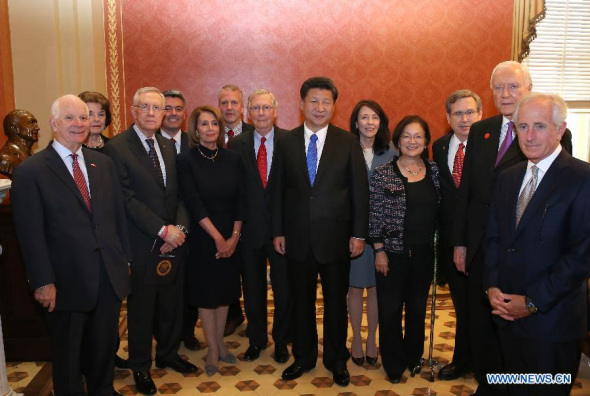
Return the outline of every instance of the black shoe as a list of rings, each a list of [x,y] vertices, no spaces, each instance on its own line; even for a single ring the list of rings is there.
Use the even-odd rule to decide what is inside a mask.
[[[245,319],[243,315],[242,315],[230,320],[226,321],[224,332],[224,337],[226,337],[234,333],[237,327],[243,323]]]
[[[275,347],[274,360],[278,363],[285,363],[288,361],[289,357],[287,346],[283,344],[280,345],[276,344]]]
[[[250,345],[246,352],[245,351],[244,360],[247,361],[253,361],[259,358],[262,348],[256,346]]]
[[[135,372],[134,370],[133,374],[136,386],[137,392],[148,395],[152,395],[156,393],[157,389],[150,375],[149,371],[143,371]]]
[[[345,386],[349,385],[350,381],[350,375],[347,369],[346,368],[333,371],[333,379],[334,383],[340,386]]]
[[[166,362],[156,359],[156,367],[161,369],[169,367],[178,372],[184,374],[193,373],[197,372],[197,367],[191,363],[180,358],[180,356],[176,356],[176,359],[170,362]]]
[[[285,380],[292,380],[296,379],[300,377],[305,373],[309,371],[315,367],[305,367],[298,362],[293,363],[293,364],[283,371],[282,375],[282,379]]]
[[[462,370],[453,363],[450,363],[442,367],[438,373],[438,379],[447,381],[454,380],[462,376],[465,372],[466,371]]]
[[[185,347],[190,350],[196,351],[201,349],[200,343],[198,339],[193,335],[182,339]]]
[[[367,355],[366,357],[366,361],[370,364],[368,365],[374,365],[376,364],[378,360],[378,356],[372,357],[371,357]]]
[[[116,368],[123,369],[128,369],[130,368],[128,360],[122,358],[117,355],[115,355],[115,361],[114,363]]]
[[[387,378],[391,383],[396,384],[400,383],[402,378],[402,375],[389,375],[388,373]]]
[[[423,359],[420,359],[416,364],[412,364],[408,365],[408,369],[410,372],[411,377],[413,377],[417,374],[420,374],[422,369],[422,364],[424,363]]]

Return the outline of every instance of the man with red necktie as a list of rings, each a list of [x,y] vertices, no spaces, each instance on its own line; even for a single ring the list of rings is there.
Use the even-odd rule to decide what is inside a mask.
[[[255,127],[242,121],[243,108],[243,94],[240,88],[232,84],[226,84],[219,90],[218,99],[219,108],[225,123],[225,140],[227,145],[231,140],[244,132],[248,131],[252,132]],[[237,327],[244,322],[244,317],[239,299],[229,305],[227,320],[224,332],[224,336],[228,336],[234,333]]]
[[[450,133],[436,140],[433,144],[433,157],[439,168],[441,189],[439,249],[439,279],[445,277],[448,281],[456,314],[456,326],[455,347],[452,361],[439,371],[438,378],[442,380],[453,380],[466,373],[471,372],[471,357],[468,334],[467,297],[467,278],[464,273],[458,271],[453,262],[452,228],[454,221],[455,202],[457,198],[463,167],[465,150],[470,128],[473,123],[482,119],[482,105],[480,97],[470,90],[464,89],[453,92],[446,100],[445,106],[447,120],[451,129]]]
[[[292,300],[285,258],[275,251],[272,242],[270,216],[270,194],[273,187],[273,156],[275,144],[278,138],[284,135],[286,131],[275,126],[277,103],[275,96],[267,89],[257,89],[249,96],[247,106],[250,119],[254,125],[254,131],[246,130],[229,142],[229,148],[239,152],[244,162],[247,191],[247,217],[242,230],[241,254],[243,263],[243,276],[244,304],[248,321],[247,334],[250,344],[244,356],[245,361],[257,360],[262,350],[266,348],[268,340],[267,327],[267,259],[270,263],[270,275],[275,305],[272,335],[275,346],[274,358],[277,363],[285,363],[289,356],[286,343],[290,341],[292,306]]]
[[[116,353],[119,312],[122,300],[130,293],[128,266],[131,261],[131,250],[128,238],[123,196],[113,162],[106,156],[82,147],[89,131],[89,113],[86,104],[73,94],[56,99],[51,108],[50,124],[55,137],[47,148],[23,161],[16,169],[13,176],[12,199],[16,229],[27,270],[28,281],[36,299],[43,307],[44,317],[50,329],[53,370],[53,390],[56,395],[89,394],[105,396],[119,394],[113,389],[114,371],[114,358]]]

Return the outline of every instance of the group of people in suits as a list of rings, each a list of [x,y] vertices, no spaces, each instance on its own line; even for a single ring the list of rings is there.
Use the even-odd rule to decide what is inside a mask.
[[[433,143],[434,161],[428,161],[429,127],[420,116],[406,116],[395,126],[391,140],[387,115],[374,100],[360,101],[351,114],[350,133],[330,124],[339,92],[329,77],[311,77],[299,89],[304,123],[289,133],[275,126],[277,100],[269,90],[254,90],[246,104],[251,125],[240,120],[245,100],[238,86],[226,85],[219,92],[219,107],[199,106],[188,117],[188,132],[180,131],[187,116],[183,93],[147,87],[136,91],[131,109],[135,124],[110,140],[102,134],[111,119],[107,99],[94,92],[63,96],[52,104],[50,123],[55,137],[47,148],[22,163],[13,174],[13,205],[16,226],[35,299],[41,303],[52,334],[55,394],[117,394],[111,386],[118,343],[118,319],[121,301],[127,296],[130,360],[117,363],[131,369],[139,392],[153,395],[157,390],[150,375],[152,338],[156,338],[156,366],[190,374],[198,368],[177,355],[181,340],[192,349],[201,348],[193,329],[200,315],[208,348],[204,372],[211,376],[218,371],[218,362],[236,363],[223,341],[229,323],[233,329],[244,320],[239,300],[242,286],[249,344],[243,359],[255,361],[267,346],[267,261],[276,306],[273,324],[274,359],[281,364],[289,359],[287,344],[291,342],[294,362],[283,371],[282,378],[290,381],[313,369],[317,363],[316,291],[319,274],[324,298],[323,362],[338,386],[349,385],[347,336],[348,314],[353,326],[352,361],[360,365],[377,363],[376,329],[384,368],[391,383],[399,382],[405,369],[416,375],[422,364],[426,304],[435,254],[434,230],[439,229],[439,263],[446,269],[457,316],[456,348],[452,362],[440,370],[439,379],[449,380],[474,371],[479,385],[477,394],[566,394],[572,385],[517,387],[493,384],[488,373],[570,373],[575,377],[580,355],[578,344],[585,331],[586,280],[590,274],[587,192],[590,166],[571,157],[571,134],[565,127],[566,106],[558,96],[531,94],[532,82],[524,65],[504,61],[493,71],[490,83],[499,115],[482,120],[481,99],[470,90],[457,90],[446,100],[446,114],[452,132]],[[363,291],[366,287],[369,330],[365,356],[360,335]],[[405,332],[401,327],[405,308]]]

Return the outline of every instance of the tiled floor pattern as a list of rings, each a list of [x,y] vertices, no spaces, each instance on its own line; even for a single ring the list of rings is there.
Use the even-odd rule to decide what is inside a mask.
[[[151,373],[160,394],[191,395],[202,393],[214,393],[218,395],[231,395],[246,392],[256,395],[356,395],[451,395],[464,396],[472,394],[476,388],[476,381],[469,375],[454,381],[429,381],[430,373],[429,367],[424,367],[422,374],[412,378],[407,370],[400,384],[389,383],[379,361],[374,367],[365,363],[361,368],[349,361],[348,368],[351,375],[351,384],[346,387],[339,387],[333,383],[330,372],[321,365],[321,344],[319,361],[316,368],[295,381],[282,381],[281,376],[282,370],[292,363],[292,358],[285,364],[278,364],[271,358],[275,345],[270,345],[255,362],[247,362],[243,360],[244,353],[248,346],[244,322],[234,334],[226,339],[229,348],[238,358],[237,365],[230,365],[220,362],[220,371],[211,377],[207,377],[203,370],[206,351],[202,329],[197,327],[196,334],[200,341],[203,349],[199,351],[190,351],[181,346],[180,355],[200,367],[196,374],[185,375],[169,370],[153,368]],[[447,288],[440,288],[437,294],[434,347],[434,359],[444,365],[452,356],[454,340],[455,315]],[[8,380],[13,389],[22,392],[43,366],[44,362],[8,362]],[[590,361],[583,355],[578,376],[572,394],[576,396],[590,395]],[[115,389],[125,395],[136,395],[132,373],[127,370],[116,370]],[[430,332],[430,301],[426,325],[425,359],[428,359],[428,339]],[[323,314],[323,307],[320,299],[317,305],[319,335],[322,336],[321,321]],[[119,355],[127,357],[127,338],[123,335]],[[272,305],[269,301],[269,317],[272,317]],[[362,332],[366,334],[367,329],[364,325]],[[126,321],[122,320],[123,327]]]

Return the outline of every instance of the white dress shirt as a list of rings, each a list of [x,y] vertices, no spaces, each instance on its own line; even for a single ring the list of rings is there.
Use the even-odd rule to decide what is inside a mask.
[[[91,194],[88,175],[86,165],[81,147],[74,153],[73,153],[68,149],[56,140],[54,140],[52,145],[66,166],[70,174],[74,177],[73,172],[73,159],[72,154],[78,154],[77,160],[80,168],[83,174],[89,193],[90,198]]]
[[[316,170],[319,165],[325,142],[327,134],[328,124],[325,127],[319,130],[315,133],[318,138],[316,143],[317,147],[317,159]],[[307,154],[310,141],[310,138],[313,133],[304,123],[304,131],[305,151],[307,156]]]
[[[163,176],[164,186],[166,186],[166,170],[165,165],[161,151],[158,142],[154,134],[152,137],[154,141],[154,146],[160,165]],[[148,144],[146,140],[148,138],[135,123],[133,126],[135,131],[143,144],[144,148],[148,154],[150,149]]]
[[[454,164],[455,157],[458,149],[459,145],[461,142],[454,133],[453,134],[449,142],[448,153],[448,159],[447,159],[450,172],[452,173]],[[467,140],[463,141],[464,146],[464,155],[466,152]]]

